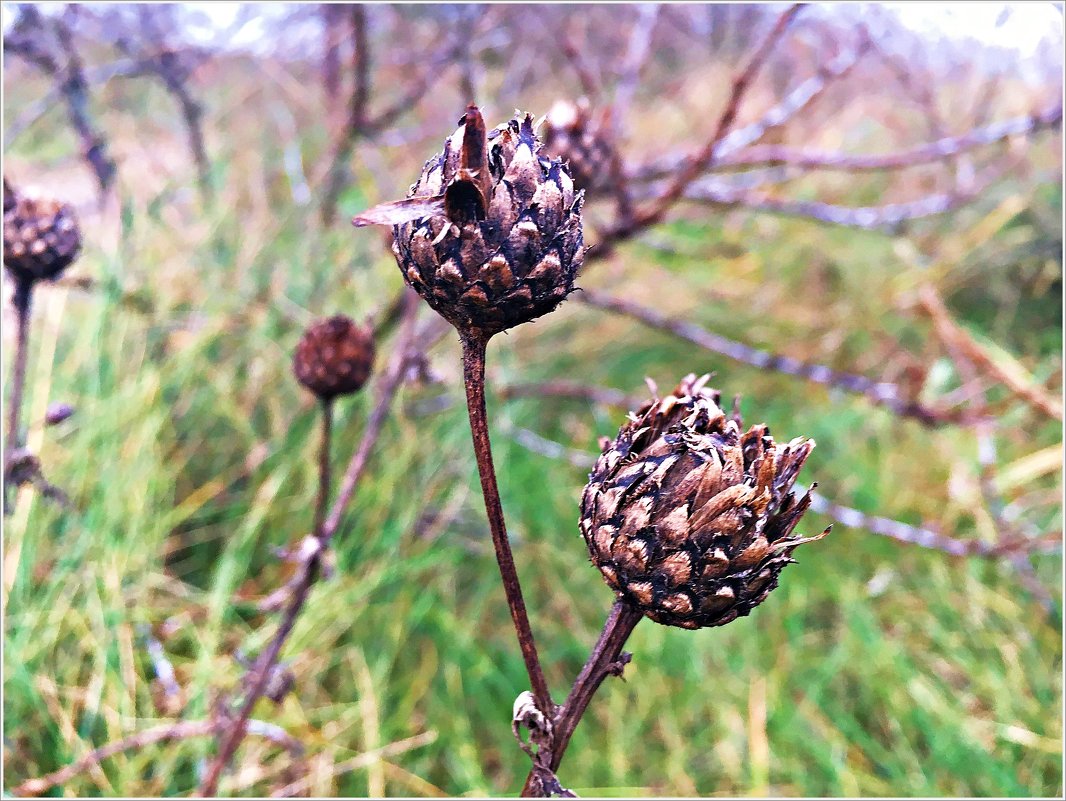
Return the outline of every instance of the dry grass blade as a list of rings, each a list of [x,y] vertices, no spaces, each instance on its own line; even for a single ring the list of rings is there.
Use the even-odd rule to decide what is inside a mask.
[[[935,331],[944,344],[954,349],[999,380],[1016,395],[1042,413],[1057,420],[1063,421],[1063,402],[1061,398],[1056,398],[1035,380],[1025,368],[1006,352],[1000,351],[993,355],[988,348],[979,343],[955,321],[940,296],[932,286],[926,285],[920,290],[919,301],[923,309],[933,321]]]

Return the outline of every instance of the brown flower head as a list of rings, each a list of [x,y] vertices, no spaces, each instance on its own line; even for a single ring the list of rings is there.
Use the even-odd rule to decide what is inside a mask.
[[[578,189],[593,193],[610,191],[616,188],[616,171],[613,166],[617,155],[612,143],[610,115],[610,109],[603,109],[594,117],[588,101],[583,98],[577,102],[561,100],[554,103],[545,118],[542,128],[542,137],[546,151],[554,157],[562,159],[568,166],[575,185]]]
[[[488,132],[478,108],[471,105],[442,152],[428,161],[406,200],[384,204],[354,218],[355,225],[393,224],[394,252],[406,281],[438,312],[461,332],[486,337],[551,312],[573,289],[573,282],[583,257],[581,212],[582,193],[575,190],[566,166],[542,154],[542,146],[534,133],[533,118],[527,114]]]
[[[361,327],[344,315],[337,315],[311,325],[304,333],[294,353],[293,371],[299,383],[324,400],[356,392],[364,385],[372,369],[375,352],[372,332],[369,327]]]
[[[790,535],[811,501],[790,493],[797,475],[815,444],[800,437],[783,446],[775,443],[766,425],[756,425],[741,435],[739,422],[719,409],[720,394],[705,388],[706,379],[688,375],[667,397],[647,402],[629,418],[598,458],[582,497],[580,529],[595,563],[611,588],[657,622],[687,628],[718,626],[750,613],[777,586],[778,578],[796,546],[822,537],[800,538]]]
[[[23,197],[15,192],[4,179],[4,222],[3,226],[4,264],[17,280],[30,284],[40,280],[57,278],[78,256],[81,246],[81,235],[76,216],[70,206],[51,200],[40,200]]]

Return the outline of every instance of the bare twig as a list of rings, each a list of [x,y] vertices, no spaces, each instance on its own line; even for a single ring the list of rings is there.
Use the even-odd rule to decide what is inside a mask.
[[[1010,540],[992,544],[976,540],[960,540],[926,527],[915,526],[880,516],[869,515],[859,510],[836,503],[817,492],[811,492],[811,510],[831,517],[846,527],[866,529],[872,533],[925,548],[942,551],[955,556],[971,556],[998,557],[1023,552],[1056,548],[1061,547],[1062,532],[1056,532],[1036,539]],[[797,484],[797,489],[803,489]]]
[[[745,67],[733,81],[729,97],[712,136],[702,149],[693,156],[672,179],[665,190],[657,196],[647,208],[636,212],[633,226],[645,227],[661,220],[669,207],[683,196],[687,187],[709,166],[714,163],[720,144],[731,128],[739,111],[741,102],[755,76],[789,25],[801,8],[802,4],[794,4],[781,14],[771,30],[758,45]]]
[[[12,368],[11,387],[8,403],[8,420],[4,454],[4,512],[6,516],[13,513],[18,484],[10,475],[13,464],[12,457],[20,447],[20,418],[26,375],[29,327],[33,286],[33,282],[23,279],[16,279],[12,302],[16,315],[16,339],[14,361]]]
[[[125,751],[142,748],[159,743],[217,734],[221,722],[213,721],[183,721],[155,726],[92,750],[72,764],[44,776],[25,781],[13,788],[14,796],[36,796],[65,783],[99,764],[106,759]],[[249,732],[257,736],[261,736],[274,742],[294,755],[302,754],[302,744],[278,727],[258,721],[249,721]]]
[[[552,716],[555,710],[538,656],[508,537],[493,464],[485,403],[485,358],[487,338],[475,335],[461,334],[463,345],[463,363],[468,412],[474,449],[494,548],[509,608],[537,707],[546,718]]]
[[[634,408],[640,404],[622,391],[604,387],[600,387],[577,382],[571,382],[559,380],[530,384],[514,384],[499,388],[498,392],[501,398],[506,399],[525,397],[556,397],[580,399],[605,405],[626,408]]]
[[[637,14],[631,28],[628,44],[620,68],[620,75],[615,88],[612,106],[617,119],[623,119],[627,113],[636,89],[643,67],[647,62],[660,8],[659,3],[644,3],[636,7]]]
[[[872,403],[883,406],[898,415],[915,419],[927,426],[969,422],[968,417],[961,413],[932,408],[904,397],[899,386],[888,382],[879,382],[862,376],[840,372],[821,365],[805,363],[787,356],[774,355],[708,331],[693,323],[675,320],[651,309],[595,291],[586,289],[575,297],[586,304],[624,315],[650,326],[673,334],[702,347],[748,365],[768,370],[773,370],[864,396]]]
[[[246,677],[248,689],[240,712],[229,724],[220,744],[218,753],[201,782],[201,795],[208,796],[215,794],[220,776],[245,734],[245,725],[256,702],[264,694],[285,641],[291,632],[318,576],[323,557],[363,474],[370,454],[379,436],[397,390],[402,383],[415,333],[415,320],[418,308],[416,296],[411,291],[403,328],[378,389],[378,398],[365,427],[361,441],[348,466],[340,492],[328,515],[314,535],[307,537],[301,547],[297,573],[290,585],[290,601],[276,633]],[[328,445],[328,438],[324,432],[323,443]]]
[[[754,123],[740,128],[725,136],[718,148],[716,160],[712,166],[729,167],[735,154],[762,138],[769,129],[782,126],[817,100],[834,81],[844,78],[856,65],[865,51],[864,46],[856,49],[844,50],[821,68],[816,74],[803,81]],[[690,157],[684,154],[672,154],[635,168],[629,172],[633,180],[642,181],[661,179],[677,172]]]
[[[554,735],[551,747],[537,752],[534,766],[527,779],[521,795],[528,797],[548,797],[554,788],[545,785],[545,777],[553,778],[560,765],[573,733],[597,690],[608,676],[621,676],[625,665],[630,661],[630,655],[622,651],[626,641],[643,616],[639,609],[622,600],[617,600],[613,606],[597,642],[565,701],[554,719]]]
[[[408,738],[371,750],[333,766],[332,775],[339,775],[367,767],[377,762],[393,758],[409,751],[435,742],[438,734],[434,731],[426,731]],[[290,798],[308,789],[313,781],[312,777],[305,776],[273,792],[270,797]]]
[[[4,39],[5,48],[27,60],[51,78],[65,103],[69,120],[82,145],[82,155],[93,171],[96,177],[102,199],[110,189],[117,173],[117,168],[107,151],[107,142],[103,135],[93,124],[90,112],[90,100],[85,72],[70,29],[62,17],[57,16],[46,19],[34,5],[24,4],[19,7],[19,17],[10,33]],[[49,30],[54,33],[58,50],[62,52],[65,59],[63,64],[40,40],[40,35]]]
[[[1040,131],[1058,126],[1062,122],[1063,108],[1059,105],[1029,116],[1017,117],[970,131],[962,135],[942,138],[936,141],[894,153],[873,155],[864,154],[854,155],[837,152],[818,152],[774,145],[760,145],[724,157],[718,161],[718,167],[784,165],[804,169],[825,169],[845,171],[877,171],[902,169],[955,156],[975,148],[1007,140],[1013,137],[1032,135]]]

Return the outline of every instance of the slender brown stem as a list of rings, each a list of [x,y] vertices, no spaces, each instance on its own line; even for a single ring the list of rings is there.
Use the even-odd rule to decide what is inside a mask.
[[[11,392],[8,402],[9,406],[7,432],[4,453],[4,466],[6,472],[11,462],[11,457],[20,446],[20,424],[21,408],[26,376],[29,327],[33,282],[22,279],[17,279],[12,301],[16,313],[17,327],[15,356],[11,381]],[[13,482],[5,479],[4,513],[9,516],[14,510],[14,500],[17,489]]]
[[[243,707],[224,735],[217,755],[201,783],[200,794],[205,797],[214,796],[222,772],[245,735],[247,721],[256,702],[264,694],[282,647],[289,636],[319,574],[322,556],[339,526],[345,511],[363,474],[370,454],[379,436],[397,390],[402,383],[409,360],[411,347],[416,335],[417,297],[409,291],[402,331],[394,348],[392,356],[379,385],[377,402],[368,420],[361,440],[349,463],[340,491],[325,519],[319,525],[317,508],[315,535],[304,541],[314,548],[307,550],[299,565],[299,573],[289,586],[288,593],[289,602],[277,631],[269,645],[261,654],[247,676],[249,688]],[[323,430],[323,450],[327,450],[329,433]],[[320,455],[320,466],[328,465],[328,456]],[[320,506],[326,492],[320,488]]]
[[[537,707],[549,720],[554,714],[554,708],[538,656],[509,542],[493,464],[485,401],[485,360],[487,339],[476,334],[463,333],[462,337],[464,377],[470,426],[490,530],[507,600]]]
[[[46,775],[24,781],[12,790],[15,796],[30,796],[39,795],[74,778],[113,756],[128,750],[143,748],[158,743],[211,735],[217,731],[218,722],[198,720],[164,724],[137,732],[129,736],[92,750],[72,764]],[[295,756],[302,752],[302,744],[279,728],[259,721],[253,721],[256,725],[253,733],[275,742]]]
[[[313,532],[316,537],[322,539],[322,530],[330,491],[331,475],[330,465],[332,432],[333,426],[333,398],[322,398],[321,403],[321,441],[319,453],[319,482],[314,514]]]
[[[609,675],[621,675],[621,670],[628,661],[628,655],[622,655],[622,649],[637,624],[644,616],[639,609],[624,601],[618,599],[612,607],[599,638],[554,721],[554,735],[550,754],[530,771],[522,792],[522,797],[541,797],[547,795],[538,774],[546,769],[553,774],[558,769],[573,734],[597,690]]]

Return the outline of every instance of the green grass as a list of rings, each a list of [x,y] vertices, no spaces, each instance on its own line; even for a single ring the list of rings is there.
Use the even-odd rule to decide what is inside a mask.
[[[5,529],[4,761],[6,786],[60,767],[99,745],[166,719],[140,627],[153,626],[183,687],[183,718],[199,720],[242,673],[231,652],[255,653],[272,635],[272,623],[249,602],[285,580],[271,547],[296,543],[310,523],[315,487],[315,406],[288,375],[291,349],[311,317],[341,311],[361,318],[384,307],[402,281],[375,232],[319,231],[314,211],[265,193],[259,182],[279,161],[278,143],[263,132],[252,154],[214,128],[222,202],[202,213],[185,172],[149,189],[124,172],[125,225],[117,236],[118,216],[85,215],[86,253],[74,271],[95,278],[96,290],[44,287],[36,297],[28,389],[30,445],[78,507],[66,513],[26,490]],[[690,632],[641,623],[627,647],[635,654],[624,681],[607,682],[574,737],[560,779],[582,795],[1053,796],[1062,794],[1062,643],[1057,618],[1050,621],[1006,566],[895,544],[864,531],[837,527],[830,538],[800,551],[779,588],[752,616],[720,629]],[[297,678],[296,689],[278,708],[263,700],[254,715],[283,726],[306,745],[312,795],[516,794],[528,763],[510,734],[511,703],[526,681],[491,551],[462,404],[456,340],[449,335],[430,354],[445,383],[403,389],[338,539],[336,575],[316,588],[284,652]],[[579,669],[612,601],[576,532],[583,468],[528,451],[510,433],[521,427],[588,453],[622,422],[622,412],[565,399],[500,400],[493,386],[561,377],[643,394],[645,375],[666,389],[685,373],[712,371],[726,398],[740,392],[746,420],[766,420],[779,438],[808,434],[819,442],[802,476],[839,502],[913,523],[932,521],[959,537],[990,537],[988,516],[974,513],[979,469],[973,433],[953,428],[928,430],[853,397],[737,364],[572,301],[550,316],[494,341],[489,347],[490,407],[501,489],[526,597],[551,686],[560,698]],[[680,251],[668,256],[637,243],[583,275],[581,285],[626,294],[751,344],[874,376],[894,367],[902,346],[919,362],[935,352],[927,323],[907,300],[921,273],[898,255],[902,241],[791,220],[731,215],[710,219],[695,211],[658,232]],[[971,331],[1008,349],[1038,376],[1061,375],[1061,301],[1012,280],[1013,271],[1037,275],[1008,229],[1000,226],[937,275],[955,312]],[[126,753],[64,785],[71,795],[189,794],[212,744],[191,740]],[[1060,429],[1016,402],[1005,412],[997,440],[1003,465],[1061,441]],[[249,738],[225,792],[270,793],[289,758],[262,739]],[[340,471],[358,439],[373,398],[366,394],[339,404],[335,460]],[[989,201],[918,229],[937,243],[960,242],[997,203]],[[432,741],[344,774],[333,771],[344,759],[426,732]],[[235,88],[214,98],[220,119],[248,131],[255,113],[237,106]],[[78,413],[60,428],[42,430],[38,422],[48,400],[70,401]],[[1036,569],[1061,606],[1060,553],[1036,556]],[[6,157],[29,174],[48,138],[28,137]],[[1058,471],[1022,488],[1054,493],[1062,484]],[[395,185],[405,187],[424,154],[412,152]],[[1014,259],[996,273],[980,265],[1005,251]],[[811,513],[800,528],[814,533],[832,521]],[[997,190],[1046,203],[1025,184]],[[365,175],[352,206],[377,195]],[[1041,229],[1017,219],[1029,240],[1043,246]],[[1061,507],[1043,507],[1050,527]]]

